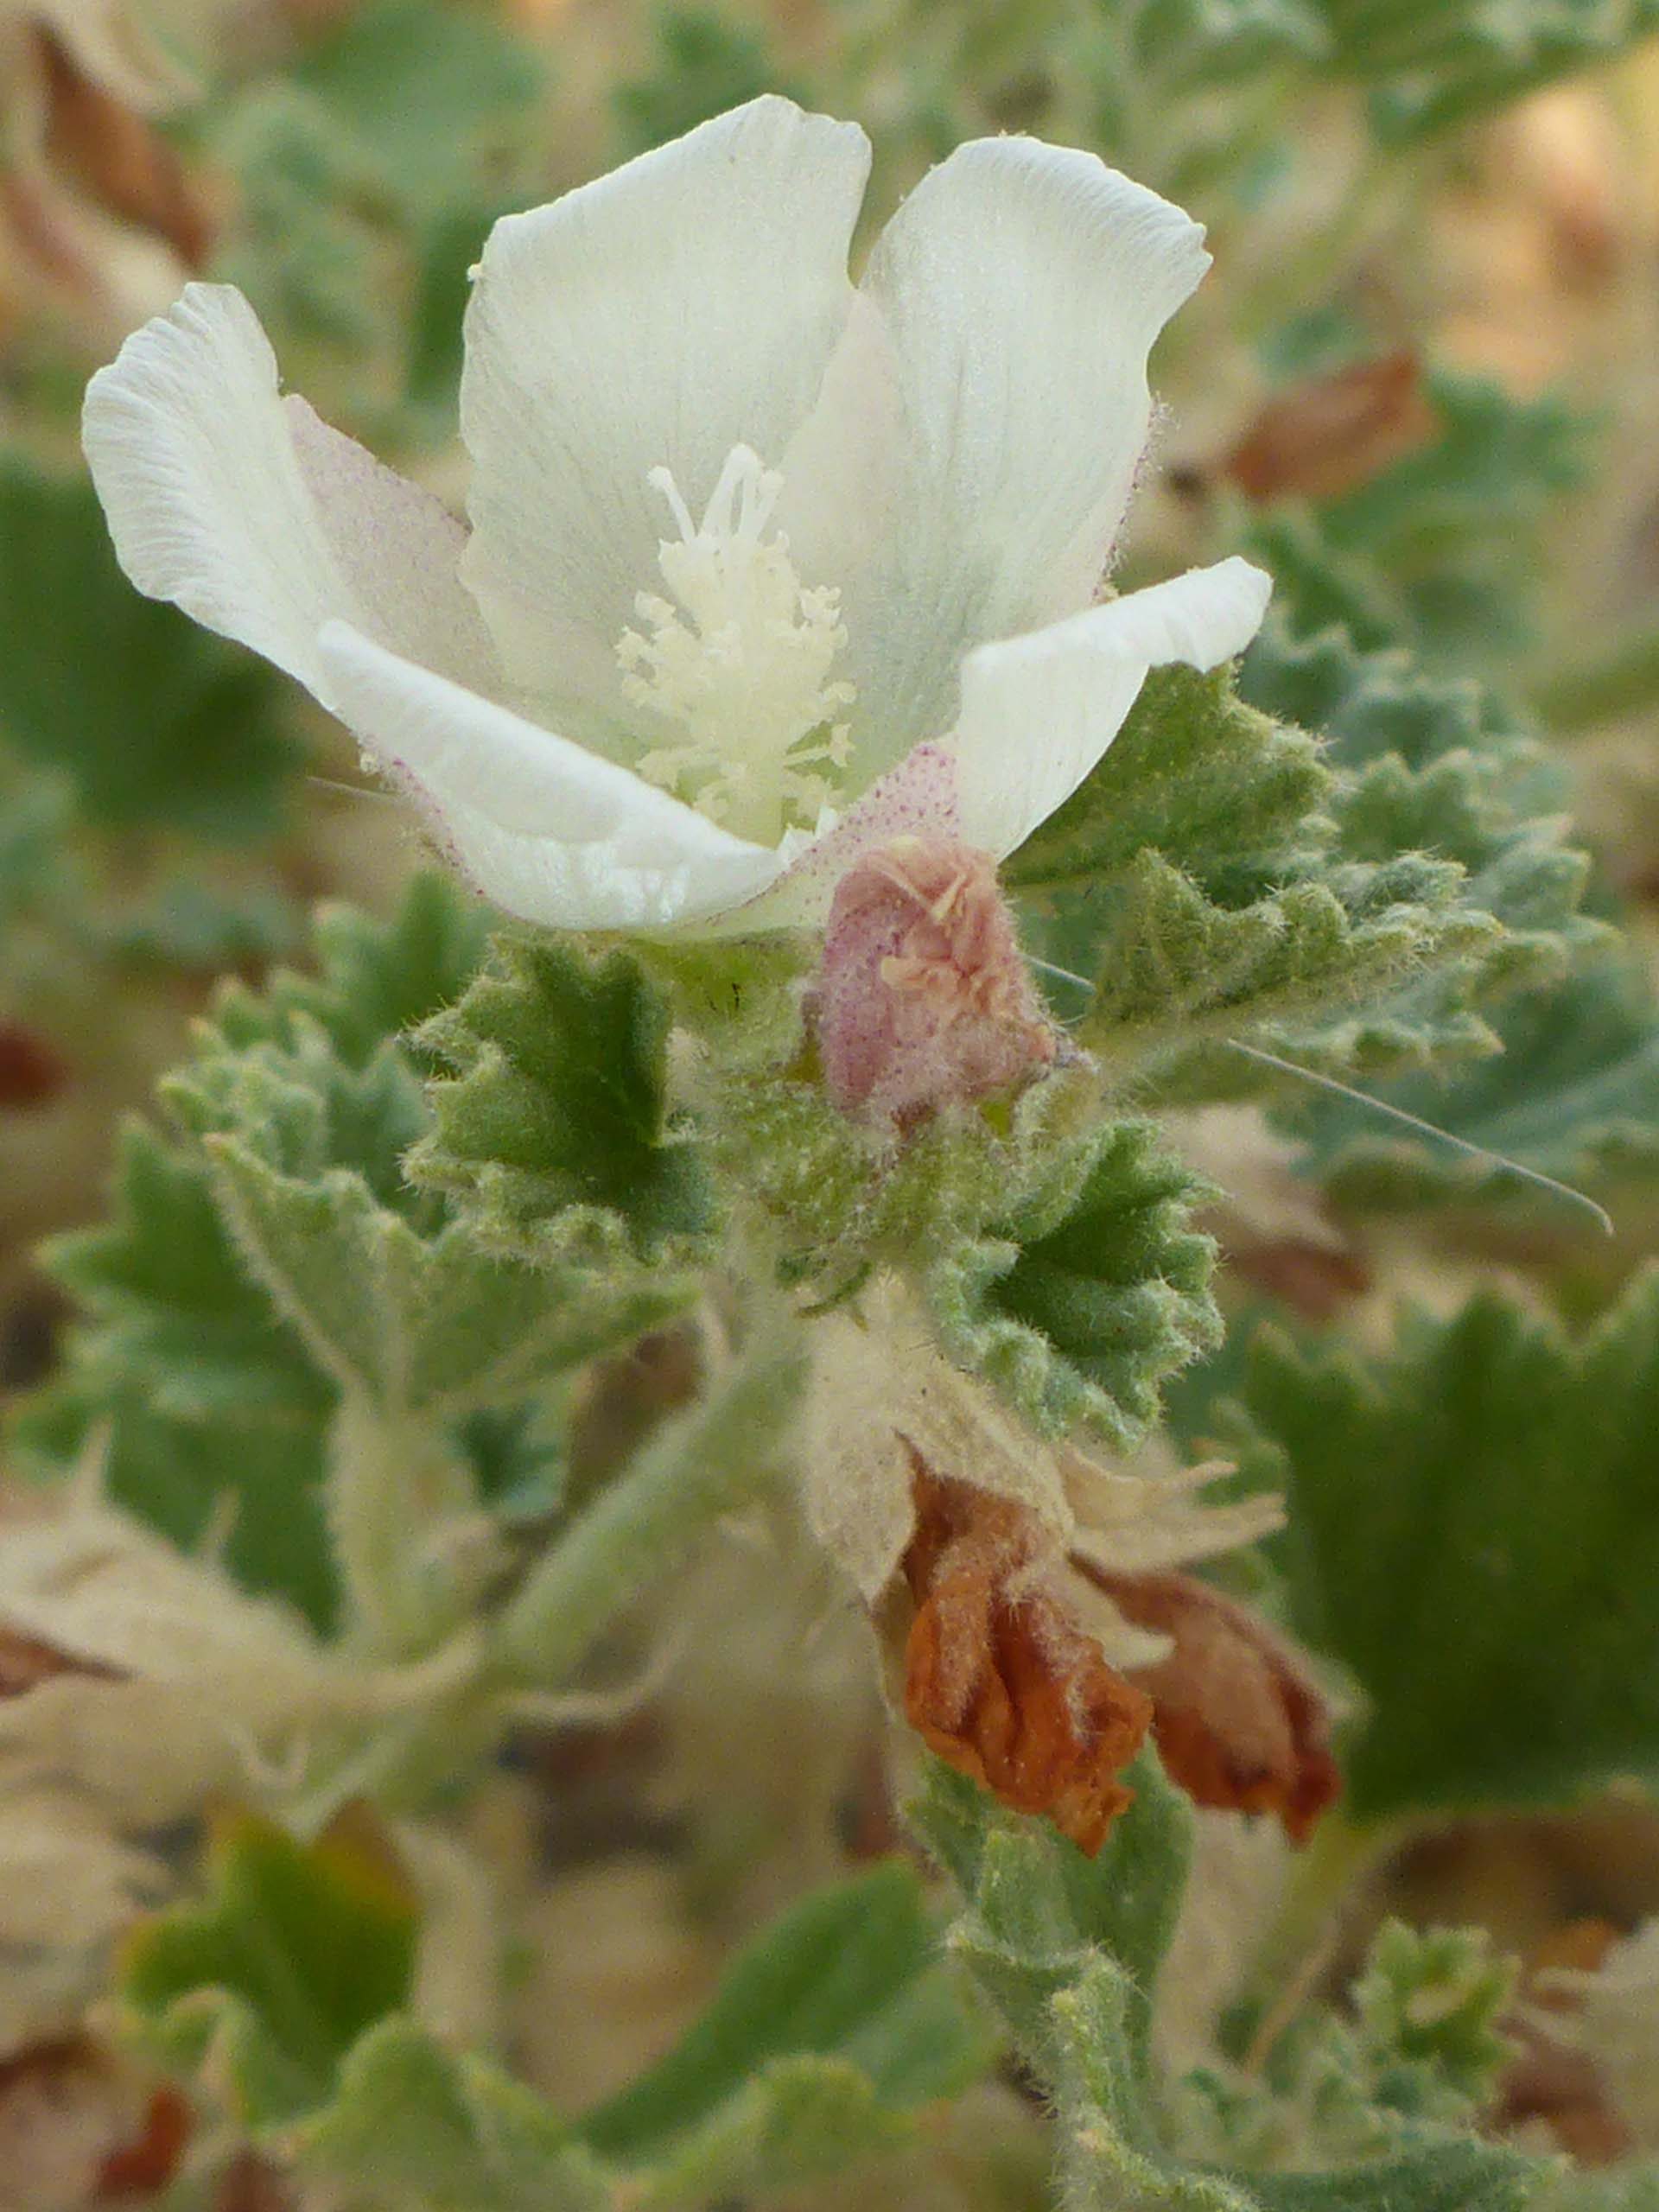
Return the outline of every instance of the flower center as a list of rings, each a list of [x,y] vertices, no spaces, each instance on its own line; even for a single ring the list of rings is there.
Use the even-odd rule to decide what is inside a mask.
[[[625,628],[615,646],[626,698],[682,733],[640,758],[636,772],[684,798],[735,832],[762,842],[773,842],[790,827],[812,828],[836,787],[823,770],[844,766],[851,741],[843,714],[855,696],[851,683],[830,680],[830,671],[846,639],[836,588],[803,587],[782,534],[766,532],[783,480],[741,444],[729,454],[699,524],[695,523],[668,467],[653,468],[646,480],[664,496],[679,535],[659,543],[658,566],[671,598],[641,591],[634,603],[644,628]]]

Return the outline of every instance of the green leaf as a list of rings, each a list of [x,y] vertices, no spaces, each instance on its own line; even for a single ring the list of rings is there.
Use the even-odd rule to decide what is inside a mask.
[[[484,2058],[451,2052],[399,2009],[408,1993],[411,1929],[395,1894],[388,1900],[327,1842],[308,1853],[261,1827],[245,1825],[216,1858],[214,1900],[153,1923],[134,1948],[123,1993],[162,2056],[194,2075],[212,2054],[215,2085],[229,2081],[236,2115],[271,2153],[320,2183],[430,2212],[600,2212],[704,2206],[834,2173],[916,2140],[918,2115],[982,2078],[996,2049],[958,1970],[941,1957],[917,1872],[895,1859],[809,1897],[764,1931],[733,1963],[708,2007],[665,2058],[618,2095],[572,2123]]]
[[[1380,135],[1388,142],[1408,141],[1443,130],[1562,76],[1608,61],[1659,23],[1655,0],[1433,0],[1433,5],[1402,4],[1402,0],[1318,0],[1341,73],[1374,88],[1372,113]]]
[[[303,1847],[272,1824],[247,1814],[221,1821],[212,1840],[207,1898],[172,1909],[141,1924],[127,1942],[118,1993],[152,2048],[188,2076],[211,2062],[214,2090],[245,2125],[254,2126],[293,2116],[328,2094],[340,2062],[365,2030],[406,2001],[414,1972],[416,1912],[396,1866],[342,1832]]]
[[[318,1366],[343,1387],[362,1389],[390,1415],[447,1420],[510,1402],[602,1351],[613,1351],[683,1311],[697,1293],[696,1279],[642,1267],[596,1227],[561,1252],[557,1262],[531,1269],[486,1251],[461,1223],[423,1238],[349,1171],[328,1171],[315,1182],[278,1173],[245,1145],[223,1137],[208,1140],[217,1198],[244,1257],[280,1313],[301,1332]]]
[[[545,2101],[486,2061],[452,2054],[416,2022],[397,2016],[371,2028],[346,2056],[332,2101],[274,2134],[271,2148],[321,2183],[421,2212],[616,2212],[616,2195],[607,2178]]]
[[[1425,976],[1370,1014],[1374,1036],[1393,1024],[1402,1041],[1440,1039],[1444,1058],[1462,1020],[1466,1044],[1490,1057],[1513,1037],[1593,1025],[1578,970],[1606,941],[1607,928],[1580,911],[1589,862],[1563,840],[1563,773],[1535,737],[1483,686],[1425,676],[1400,652],[1360,652],[1338,631],[1298,641],[1270,624],[1243,664],[1242,683],[1264,709],[1306,721],[1326,732],[1332,763],[1346,773],[1333,809],[1344,849],[1365,863],[1412,845],[1465,870],[1465,903],[1501,922],[1503,931],[1462,968]],[[1361,1109],[1301,1096],[1294,1100],[1295,1123],[1332,1163],[1351,1135],[1362,1156],[1421,1162],[1427,1181],[1471,1189],[1496,1171],[1453,1160],[1449,1149],[1361,1123]],[[1505,1096],[1510,1079],[1496,1058],[1493,1065],[1460,1075],[1447,1120],[1446,1094],[1417,1075],[1382,1096],[1482,1143],[1488,1140],[1461,1122],[1457,1100],[1467,1096],[1476,1122],[1485,1099]]]
[[[1387,1024],[1365,1038],[1363,1016],[1349,1013],[1355,1001],[1386,1000],[1421,967],[1443,963],[1463,969],[1496,945],[1498,925],[1459,903],[1460,874],[1454,867],[1425,859],[1349,869],[1331,880],[1297,883],[1236,912],[1218,906],[1159,855],[1147,854],[1136,867],[1104,942],[1090,1012],[1077,1029],[1082,1040],[1111,1059],[1139,1060],[1191,1052],[1199,1039],[1262,1033],[1313,1046],[1321,1015],[1332,1014],[1344,1059],[1362,1056],[1369,1065],[1391,1045]],[[1183,1084],[1179,1068],[1166,1079]]]
[[[915,1870],[895,1859],[810,1896],[776,1921],[728,1970],[709,2005],[665,2059],[576,2123],[581,2138],[595,2152],[632,2167],[683,2161],[686,2139],[728,2104],[747,2102],[781,2059],[837,2059],[863,2082],[869,2111],[904,2112],[958,2094],[983,2073],[993,2048],[954,1971],[942,1960]],[[808,2068],[794,2077],[802,2085],[814,2078]]]
[[[1083,1420],[1096,1422],[1121,1446],[1137,1440],[1158,1413],[1160,1382],[1222,1339],[1222,1323],[1208,1292],[1216,1245],[1187,1226],[1191,1209],[1210,1193],[1176,1156],[1160,1150],[1154,1124],[1105,1122],[1094,1137],[1070,1148],[1014,1207],[993,1216],[978,1234],[959,1238],[925,1272],[924,1287],[951,1356],[982,1374],[1042,1433],[1057,1435]]]
[[[1384,2075],[1394,2068],[1427,2071],[1467,2105],[1470,2118],[1491,2099],[1516,2047],[1497,2030],[1514,1993],[1516,1974],[1515,1962],[1495,1954],[1490,1936],[1484,1929],[1438,1929],[1423,1931],[1391,1919],[1379,1930],[1351,1993],[1360,2036],[1374,2067]]]
[[[375,0],[351,12],[332,33],[304,55],[292,73],[296,85],[313,98],[368,166],[406,207],[444,209],[473,183],[523,152],[531,111],[543,87],[543,70],[534,49],[486,13],[449,0]]]
[[[1343,1660],[1369,1700],[1344,1754],[1355,1813],[1372,1821],[1429,1808],[1565,1803],[1614,1776],[1659,1776],[1659,1275],[1648,1277],[1580,1340],[1491,1294],[1446,1322],[1408,1316],[1389,1350],[1370,1360],[1334,1345],[1292,1346],[1265,1333],[1256,1339],[1243,1395],[1253,1427],[1268,1447],[1253,1471],[1287,1493],[1289,1532],[1277,1542],[1300,1633]]]
[[[1388,1086],[1385,1098],[1471,1144],[1579,1188],[1649,1182],[1659,1172],[1659,1007],[1644,966],[1621,951],[1597,960],[1554,988],[1531,993],[1492,1017],[1503,1052],[1443,1084],[1424,1078]],[[1539,1217],[1570,1219],[1506,1174],[1503,1166],[1384,1125],[1357,1106],[1320,1099],[1297,1116],[1292,1126],[1308,1148],[1306,1166],[1345,1209],[1387,1212],[1448,1201],[1488,1205],[1504,1196]]]
[[[107,1426],[107,1482],[112,1498],[186,1548],[201,1541],[223,1500],[233,1502],[226,1556],[246,1588],[286,1594],[321,1626],[331,1618],[336,1594],[321,1503],[323,1433],[334,1394],[295,1340],[276,1325],[268,1298],[250,1281],[213,1196],[207,1162],[197,1151],[135,1122],[123,1133],[117,1165],[117,1212],[107,1225],[57,1238],[46,1249],[48,1270],[79,1303],[86,1317],[69,1334],[63,1375],[21,1410],[12,1438],[36,1464],[73,1461],[92,1432]]]
[[[1425,2126],[1396,2126],[1388,2154],[1319,2172],[1247,2172],[1187,2162],[1177,2151],[1150,2057],[1150,2026],[1157,1975],[1179,1915],[1190,1847],[1192,1813],[1148,1753],[1130,1771],[1138,1794],[1092,1863],[1046,1825],[1011,1815],[961,1777],[933,1762],[911,1820],[962,1890],[966,1910],[950,1934],[950,1948],[969,1962],[1054,2106],[1058,2196],[1068,2204],[1176,2212],[1520,2212],[1540,2169],[1506,2148]]]
[[[1328,37],[1319,16],[1318,0],[1129,0],[1120,8],[1135,65],[1163,86],[1176,88],[1239,81],[1278,65],[1318,59],[1327,51]]]
[[[315,972],[276,971],[257,992],[233,982],[224,987],[213,1007],[214,1026],[229,1046],[293,1045],[295,1016],[304,1015],[322,1029],[345,1065],[359,1071],[394,1037],[418,1068],[427,1065],[409,1033],[462,996],[484,957],[491,918],[487,910],[435,871],[413,879],[394,915],[381,920],[345,903],[325,902],[314,910],[311,924]]]
[[[1433,370],[1424,379],[1423,397],[1438,422],[1438,434],[1353,490],[1311,507],[1299,502],[1271,507],[1253,523],[1245,538],[1274,574],[1276,613],[1306,635],[1337,623],[1369,648],[1402,643],[1447,664],[1500,670],[1530,639],[1532,607],[1547,561],[1541,559],[1541,539],[1565,497],[1585,481],[1592,422],[1552,393],[1522,398],[1489,379]]]
[[[283,819],[287,786],[302,756],[283,725],[282,680],[262,663],[205,632],[175,609],[140,598],[118,569],[98,498],[85,479],[53,479],[16,454],[0,459],[0,605],[5,611],[0,645],[0,734],[19,755],[66,779],[86,819],[112,829],[163,828],[211,841],[238,842],[270,834]]]
[[[1529,2204],[1528,2212],[1659,2212],[1659,2160],[1637,2160],[1599,2169],[1571,2167],[1541,2189]]]
[[[1192,1099],[1260,1086],[1258,1078],[1217,1044],[1260,1032],[1327,1065],[1378,1067],[1491,1044],[1467,1001],[1521,961],[1460,855],[1421,850],[1425,796],[1395,763],[1334,776],[1315,745],[1276,709],[1266,713],[1235,696],[1231,677],[1170,670],[1145,689],[1135,717],[1079,792],[1009,863],[1009,880],[1030,908],[1032,933],[1045,959],[1089,980],[1090,998],[1077,1032],[1116,1079],[1150,1066],[1169,1094]],[[1302,683],[1301,706],[1327,706],[1331,689]]]
[[[228,1557],[246,1587],[287,1594],[321,1626],[332,1621],[339,1592],[321,1500],[327,1453],[342,1393],[353,1399],[359,1438],[365,1412],[391,1430],[411,1420],[454,1429],[436,1442],[484,1483],[518,1476],[473,1421],[480,1412],[511,1415],[597,1352],[619,1349],[684,1307],[698,1287],[684,1271],[646,1268],[612,1217],[587,1211],[542,1238],[537,1267],[482,1249],[438,1195],[412,1191],[403,1175],[403,1154],[428,1126],[417,1053],[399,1034],[462,995],[482,950],[480,913],[435,877],[417,883],[387,925],[334,907],[318,918],[320,975],[277,974],[260,994],[235,984],[221,994],[194,1058],[162,1085],[169,1133],[137,1127],[124,1141],[114,1221],[57,1241],[49,1264],[86,1309],[63,1375],[22,1418],[17,1433],[36,1459],[70,1459],[94,1426],[110,1425],[110,1484],[115,1497],[182,1544],[198,1541],[227,1497],[235,1501]]]
[[[1014,893],[1042,901],[1089,888],[1099,893],[1129,879],[1145,851],[1158,851],[1212,898],[1238,905],[1260,895],[1306,851],[1313,836],[1310,820],[1328,797],[1332,780],[1314,738],[1239,699],[1228,671],[1205,676],[1180,665],[1153,670],[1118,738],[1085,782],[1005,863],[1002,880]]]
[[[664,1096],[669,1014],[635,961],[620,950],[598,962],[543,940],[498,938],[489,965],[455,1007],[429,1022],[418,1041],[455,1071],[433,1092],[436,1129],[410,1161],[410,1173],[424,1185],[455,1194],[485,1238],[505,1250],[532,1255],[569,1208],[598,1209],[622,1217],[647,1251],[673,1235],[697,1233],[709,1227],[713,1213],[707,1172],[683,1126],[670,1119]]]

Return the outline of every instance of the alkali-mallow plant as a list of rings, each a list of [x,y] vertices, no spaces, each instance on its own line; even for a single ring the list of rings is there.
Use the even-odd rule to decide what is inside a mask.
[[[84,446],[118,561],[137,589],[275,664],[343,724],[427,862],[390,918],[323,907],[306,958],[224,983],[122,1154],[111,1222],[58,1240],[50,1263],[80,1306],[60,1367],[14,1428],[21,1460],[68,1475],[63,1504],[0,1544],[0,2026],[19,2048],[76,2034],[130,2100],[99,2170],[181,2212],[277,2201],[315,2212],[623,2212],[806,2202],[1351,2212],[1592,2203],[1511,2103],[1516,2034],[1543,2033],[1483,1936],[1387,1926],[1341,1985],[1324,1933],[1347,1885],[1433,1817],[1573,1796],[1656,1768],[1652,1614],[1599,1615],[1595,1577],[1620,1560],[1652,1581],[1659,1300],[1640,1281],[1576,1338],[1499,1297],[1338,1349],[1217,1299],[1217,1241],[1287,1208],[1303,1257],[1338,1244],[1306,1160],[1363,1172],[1353,1090],[1462,1067],[1608,947],[1536,738],[1483,694],[1429,677],[1310,582],[1308,542],[1213,505],[1210,564],[1121,588],[1131,494],[1154,467],[1148,355],[1210,267],[1198,223],[1090,154],[1021,134],[969,137],[855,246],[872,153],[862,130],[764,94],[491,229],[469,283],[452,506],[283,391],[280,355],[242,289],[195,281],[90,381]],[[719,1923],[768,1916],[625,2085],[557,2092],[524,2057],[543,1860],[580,1856],[581,1743],[594,1731],[672,1841]],[[1635,2152],[1651,2123],[1651,1942],[1634,1936],[1556,1993]],[[1306,8],[1274,66],[1338,69],[1363,10]],[[622,1939],[599,1892],[574,1949],[597,1968]],[[601,2035],[554,1968],[570,2052]],[[1502,1176],[1478,1128],[1461,1158]],[[548,1833],[524,1810],[542,1763]]]

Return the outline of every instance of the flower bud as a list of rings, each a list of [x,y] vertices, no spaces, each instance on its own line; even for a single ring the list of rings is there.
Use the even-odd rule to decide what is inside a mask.
[[[1062,1037],[1040,1006],[989,855],[944,837],[905,836],[868,855],[842,877],[834,898],[813,1004],[825,1083],[838,1106],[871,1122],[911,1128],[950,1102],[970,1102],[1015,1089],[1054,1064]]]

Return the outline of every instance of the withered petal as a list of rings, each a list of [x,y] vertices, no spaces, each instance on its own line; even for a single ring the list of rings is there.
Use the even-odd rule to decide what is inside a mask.
[[[1319,1694],[1293,1651],[1248,1608],[1205,1583],[1179,1573],[1116,1576],[1095,1564],[1076,1562],[1134,1625],[1169,1637],[1174,1647],[1168,1658],[1134,1671],[1135,1681],[1154,1701],[1154,1738],[1170,1775],[1200,1806],[1278,1815],[1292,1840],[1300,1842],[1340,1793],[1342,1777],[1329,1748],[1329,1720]]]
[[[1060,1603],[1039,1586],[1021,1586],[1042,1546],[1035,1518],[1011,1502],[932,1474],[912,1452],[918,1526],[903,1567],[916,1608],[904,1650],[906,1718],[937,1755],[1021,1813],[1047,1815],[1085,1854],[1094,1855],[1133,1794],[1118,1777],[1144,1741],[1153,1714],[1152,1700],[1108,1667],[1096,1645],[1073,1624]]]

